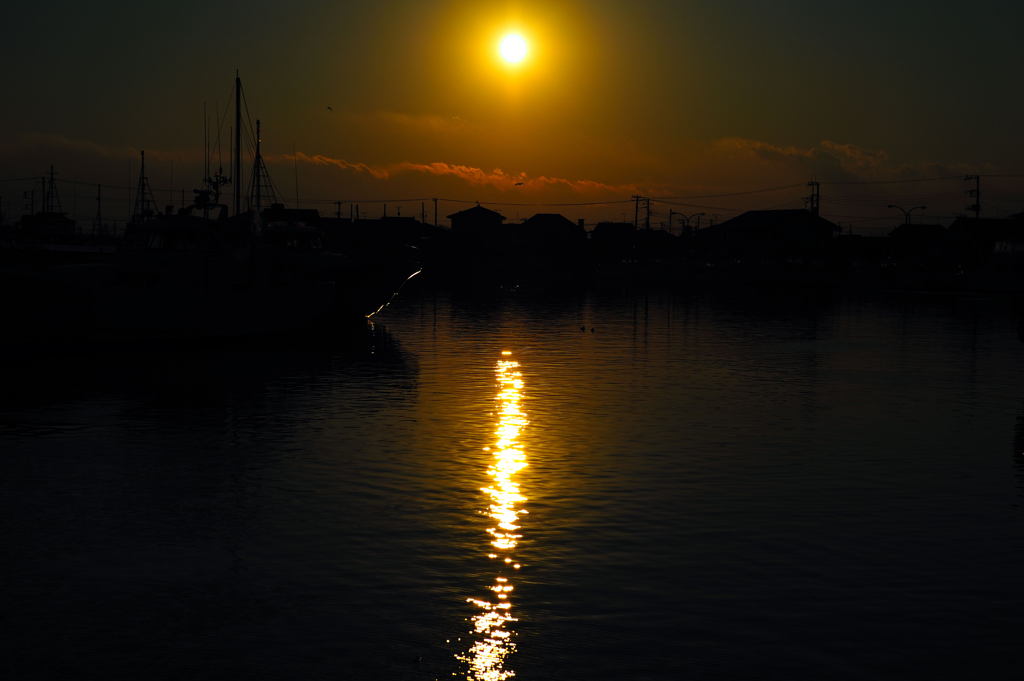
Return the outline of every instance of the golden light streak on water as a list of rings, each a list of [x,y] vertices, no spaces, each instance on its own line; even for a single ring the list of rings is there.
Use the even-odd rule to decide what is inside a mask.
[[[474,642],[467,652],[455,657],[467,665],[466,679],[470,681],[500,681],[514,676],[515,672],[508,667],[508,659],[516,649],[513,639],[516,632],[508,625],[517,621],[512,614],[512,594],[514,586],[505,572],[522,567],[513,554],[521,537],[519,521],[527,512],[524,506],[526,499],[515,476],[528,464],[521,438],[528,421],[522,406],[524,384],[518,362],[511,359],[512,351],[503,351],[495,369],[498,388],[494,445],[483,449],[491,454],[490,466],[485,470],[490,482],[482,490],[487,497],[488,506],[485,512],[495,523],[487,529],[489,540],[488,558],[497,562],[498,572],[492,585],[486,588],[493,594],[486,598],[467,598],[475,609],[472,617]]]

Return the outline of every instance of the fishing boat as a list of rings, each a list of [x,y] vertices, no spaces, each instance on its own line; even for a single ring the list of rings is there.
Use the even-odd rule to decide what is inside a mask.
[[[382,311],[400,287],[419,271],[414,250],[403,243],[377,243],[372,247],[339,252],[325,249],[318,226],[319,214],[316,210],[287,208],[277,199],[261,154],[260,124],[257,120],[248,208],[242,210],[239,182],[234,182],[234,212],[222,200],[221,186],[233,182],[221,173],[206,174],[203,188],[195,190],[193,204],[174,212],[156,210],[146,175],[143,151],[133,219],[116,253],[104,261],[54,267],[3,270],[4,290],[21,292],[8,306],[12,331],[6,340],[26,343],[51,342],[168,341],[316,334],[364,320]],[[240,133],[236,127],[233,177],[241,177]],[[240,122],[241,81],[236,77],[236,122]]]

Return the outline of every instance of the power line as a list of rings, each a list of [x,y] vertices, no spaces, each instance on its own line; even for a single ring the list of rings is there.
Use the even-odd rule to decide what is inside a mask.
[[[672,201],[655,198],[651,198],[652,201],[666,205],[715,210],[726,211],[731,211],[738,210],[734,207],[726,207],[701,204],[688,203],[676,201]]]
[[[39,176],[29,176],[31,177],[11,178],[6,178],[0,179],[0,182],[35,182],[39,180]],[[63,180],[56,180],[59,181],[65,181]]]
[[[564,202],[482,201],[446,197],[404,197],[400,198],[353,199],[321,198],[304,199],[309,204],[332,205],[339,203],[408,203],[438,201],[462,205],[481,205],[519,207],[575,207],[608,206],[632,203],[632,198],[622,198],[593,201]],[[739,197],[803,188],[804,183],[766,187],[742,191],[674,196],[650,197],[651,201],[664,205],[718,211],[725,213],[738,212],[741,208],[690,202],[688,199]],[[889,180],[876,180],[821,182],[825,186],[874,186],[963,180],[963,176],[950,175]],[[889,199],[883,195],[876,194],[865,196],[837,196],[829,199],[828,204],[842,206],[865,205],[874,202],[883,203]],[[55,182],[130,193],[134,188],[130,186],[97,183],[65,178],[55,178]],[[243,119],[243,140],[247,146],[252,145],[254,137],[243,91],[242,102],[246,115]],[[980,174],[981,178],[1017,179],[1024,178],[1024,173],[1002,173],[998,174]],[[1,183],[38,182],[38,176],[0,178]],[[157,187],[154,192],[177,191],[177,188]],[[935,196],[932,191],[920,195]],[[999,202],[1010,203],[1000,197]]]
[[[653,201],[663,202],[663,203],[674,200],[716,198],[748,195],[771,192],[804,187],[806,185],[802,184],[795,184],[734,192],[712,194],[660,197],[651,197]]]
[[[822,182],[820,184],[827,186],[860,185],[879,185],[890,184],[919,183],[937,181],[942,181],[961,180],[963,176],[958,175],[954,176],[941,176],[921,178],[913,178],[889,180],[878,180],[844,181]]]

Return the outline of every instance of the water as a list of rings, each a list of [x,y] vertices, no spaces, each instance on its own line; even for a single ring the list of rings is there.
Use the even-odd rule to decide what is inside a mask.
[[[331,350],[132,350],[9,361],[0,422],[5,678],[208,679],[775,679],[1016,679],[1024,621],[1024,390],[1018,320],[1011,300],[911,297],[859,300],[788,294],[709,298],[649,293],[540,297],[518,292],[485,299],[418,291],[399,299],[368,336]]]

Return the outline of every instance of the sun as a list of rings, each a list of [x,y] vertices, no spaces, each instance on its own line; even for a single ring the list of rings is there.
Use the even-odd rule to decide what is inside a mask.
[[[528,44],[524,37],[517,33],[509,33],[502,38],[499,45],[499,52],[503,60],[510,64],[517,64],[521,62],[526,58],[528,51]]]

